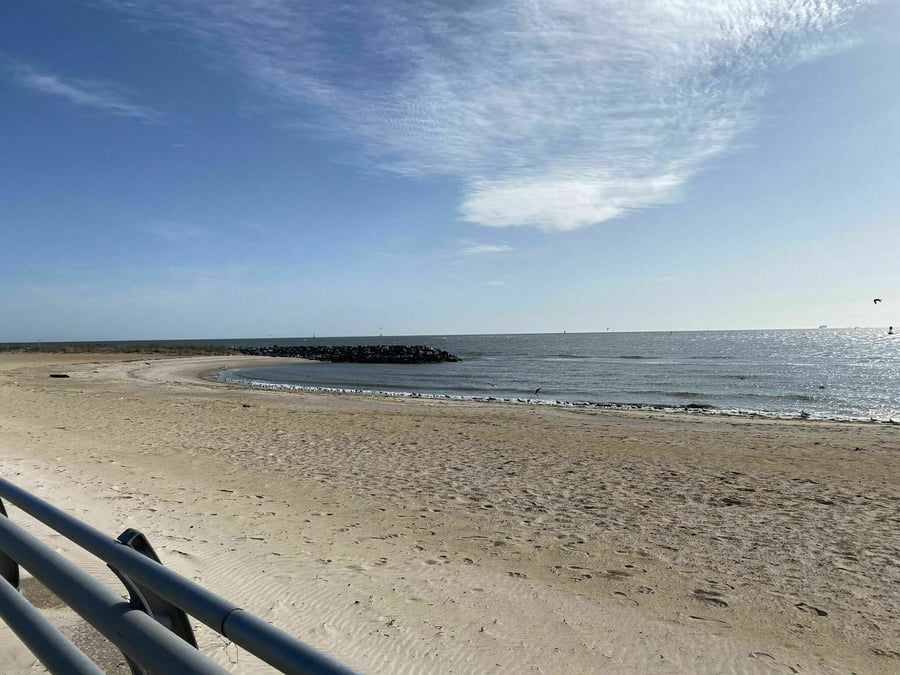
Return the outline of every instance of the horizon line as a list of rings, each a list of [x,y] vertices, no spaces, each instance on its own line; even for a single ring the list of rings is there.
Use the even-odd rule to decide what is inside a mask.
[[[0,341],[0,347],[19,345],[70,345],[124,343],[138,343],[147,344],[163,342],[186,342],[195,343],[233,341],[237,342],[249,340],[309,340],[358,338],[363,339],[386,338],[499,336],[570,335],[585,335],[647,333],[700,333],[784,331],[855,330],[883,330],[892,326],[820,326],[813,326],[782,328],[765,327],[761,328],[675,329],[615,330],[563,331],[559,332],[543,331],[469,333],[420,333],[374,334],[314,335],[243,337],[170,338],[101,338],[20,340]]]

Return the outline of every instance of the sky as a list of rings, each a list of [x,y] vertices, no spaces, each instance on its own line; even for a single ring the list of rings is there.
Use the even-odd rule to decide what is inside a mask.
[[[893,0],[474,0],[356,2],[264,0],[11,0],[0,4],[0,342],[33,341],[662,330],[719,330],[900,325],[900,2]]]

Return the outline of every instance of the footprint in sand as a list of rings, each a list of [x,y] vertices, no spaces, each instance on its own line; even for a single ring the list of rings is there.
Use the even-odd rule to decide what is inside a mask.
[[[730,628],[730,624],[724,620],[714,619],[693,615],[688,615],[690,619],[719,624]]]
[[[773,656],[765,652],[756,651],[754,652],[750,652],[749,655],[752,658],[765,658],[770,660],[774,660]]]
[[[570,579],[577,582],[593,579],[592,571],[580,566],[575,565],[571,565],[566,567],[571,573]]]
[[[828,616],[828,613],[826,611],[802,602],[795,604],[795,607],[801,610],[820,617]]]
[[[693,593],[693,598],[706,604],[717,607],[729,607],[728,602],[721,598],[722,594],[717,591],[697,589]]]

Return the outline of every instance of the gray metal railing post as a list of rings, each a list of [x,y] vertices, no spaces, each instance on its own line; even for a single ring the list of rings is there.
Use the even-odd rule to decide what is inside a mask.
[[[286,673],[301,675],[352,675],[354,671],[221,597],[124,545],[100,531],[76,519],[3,478],[0,478],[0,496],[104,561],[118,572],[151,589],[158,595],[271,665]]]
[[[131,604],[145,612],[193,647],[198,648],[191,624],[185,612],[175,605],[160,597],[151,589],[136,583],[113,567],[109,567],[123,583],[131,597]],[[141,532],[133,528],[128,528],[116,540],[134,550],[158,564],[162,564],[151,544]]]
[[[0,578],[0,616],[12,629],[29,649],[51,673],[65,673],[73,675],[103,675],[103,671],[72,643],[10,584],[4,579]]]
[[[148,673],[164,675],[174,673],[220,675],[227,672],[140,610],[135,608],[95,579],[70,563],[48,546],[5,517],[0,517],[0,540],[7,552],[36,578],[118,647],[125,654]]]
[[[18,590],[19,585],[19,568],[17,563],[0,548],[0,575],[12,586]],[[2,499],[0,499],[0,517],[6,517],[7,513],[4,505]]]

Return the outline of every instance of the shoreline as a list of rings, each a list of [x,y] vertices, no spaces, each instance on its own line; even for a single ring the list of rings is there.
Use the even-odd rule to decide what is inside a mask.
[[[890,425],[590,409],[258,390],[205,379],[211,372],[246,361],[243,357],[165,359],[74,355],[0,356],[0,454],[5,475],[114,535],[126,525],[142,528],[167,564],[364,672],[409,672],[424,666],[434,671],[521,672],[537,667],[549,672],[790,672],[895,672],[900,661],[900,537],[896,509],[900,499],[900,434]],[[238,658],[219,643],[201,639],[201,648],[226,666]],[[239,672],[262,672],[241,652]],[[70,378],[49,380],[48,373],[62,371]]]
[[[894,418],[883,419],[845,416],[830,416],[802,411],[798,413],[782,413],[770,411],[735,408],[720,408],[710,404],[697,404],[693,403],[678,405],[604,402],[557,399],[552,400],[517,397],[490,396],[416,392],[412,391],[397,391],[283,383],[224,376],[226,371],[242,369],[238,368],[213,369],[204,374],[204,379],[241,387],[272,391],[345,394],[350,395],[442,401],[470,401],[480,403],[490,403],[615,411],[654,412],[669,414],[687,414],[781,420],[795,420],[849,423],[900,425]],[[298,358],[296,362],[310,362]]]

